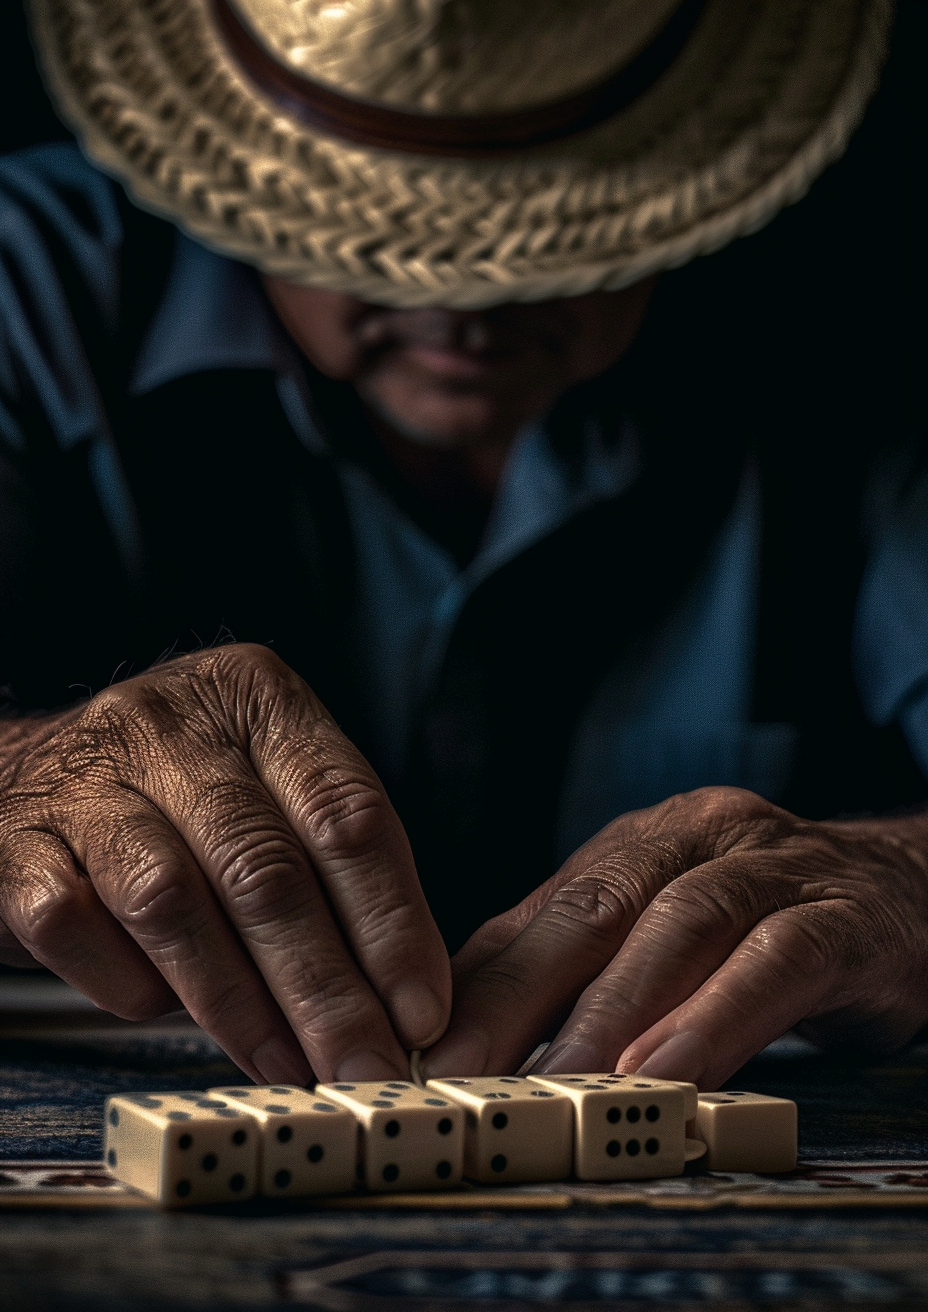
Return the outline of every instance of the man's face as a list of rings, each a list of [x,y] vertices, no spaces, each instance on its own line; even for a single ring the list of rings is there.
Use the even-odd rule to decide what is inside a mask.
[[[543,414],[566,388],[602,373],[624,353],[640,326],[654,282],[650,279],[619,292],[601,292],[538,303],[512,303],[476,312],[434,308],[398,310],[367,303],[341,293],[296,285],[268,276],[264,285],[285,327],[311,362],[328,377],[353,383],[363,401],[401,435],[432,449],[458,449],[506,443],[526,422]]]

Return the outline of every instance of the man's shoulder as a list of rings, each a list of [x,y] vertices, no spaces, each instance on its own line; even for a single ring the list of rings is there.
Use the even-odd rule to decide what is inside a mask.
[[[89,162],[76,145],[69,143],[48,143],[0,157],[0,261],[11,274],[18,296],[27,300],[41,299],[47,304],[61,298],[73,309],[75,298],[86,292],[99,313],[112,325],[119,310],[120,289],[125,281],[125,264],[135,246],[143,248],[140,263],[155,264],[157,249],[173,241],[173,229],[169,224],[138,209],[126,197],[122,187]]]
[[[29,445],[32,434],[50,429],[64,446],[98,426],[98,395],[121,384],[123,351],[132,349],[159,298],[175,237],[171,226],[134,209],[118,185],[90,164],[74,145],[55,143],[0,156],[0,445],[22,449]]]
[[[91,165],[73,144],[55,143],[27,149],[0,157],[0,308],[11,350],[28,350],[23,336],[31,336],[37,323],[45,325],[40,337],[56,336],[63,314],[77,321],[87,317],[106,329],[114,325],[118,309],[121,258],[124,241],[124,217],[116,184]],[[89,323],[77,326],[79,331],[91,331]]]
[[[51,143],[0,157],[0,392],[20,395],[41,391],[47,410],[51,393],[61,392],[63,376],[79,370],[96,374],[109,359],[113,341],[131,342],[139,337],[159,300],[169,268],[175,234],[171,225],[134,207],[118,184],[92,165],[74,144]]]
[[[57,181],[66,185],[113,190],[116,184],[87,159],[75,142],[56,141],[33,145],[0,155],[0,173],[4,176],[30,176],[47,179],[53,184]]]
[[[45,231],[111,247],[119,244],[123,226],[116,184],[91,164],[73,143],[49,143],[0,156],[0,210],[3,220],[0,232],[5,240],[16,235],[17,221],[40,223]]]

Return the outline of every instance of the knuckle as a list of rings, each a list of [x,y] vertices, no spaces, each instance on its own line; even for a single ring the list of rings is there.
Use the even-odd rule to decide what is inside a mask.
[[[131,873],[121,878],[118,899],[118,911],[120,918],[136,935],[146,931],[150,933],[161,927],[171,925],[176,926],[185,918],[187,897],[176,863],[169,858],[147,854]]]
[[[113,714],[107,707],[96,707],[91,704],[77,721],[56,738],[53,755],[46,764],[52,769],[57,786],[62,789],[73,783],[84,797],[96,788],[116,782],[124,772],[129,752],[129,734],[126,720]]]
[[[263,920],[273,919],[313,900],[315,885],[310,876],[305,856],[282,817],[269,810],[267,803],[249,784],[235,781],[220,781],[198,797],[196,809],[204,833],[209,836],[210,858],[208,866],[217,887],[236,914],[254,928]]]
[[[245,708],[254,692],[262,693],[264,702],[271,687],[282,688],[288,678],[295,678],[277,655],[257,644],[234,644],[210,648],[166,661],[140,675],[102,690],[89,701],[84,713],[86,720],[111,732],[132,735],[135,743],[170,734],[192,737],[230,733],[230,718]]]
[[[347,961],[340,963],[329,958],[308,964],[301,953],[299,960],[295,957],[278,971],[278,996],[289,1000],[286,1009],[299,1032],[322,1047],[335,1046],[361,1033],[369,1040],[380,1030],[387,1028],[387,1021]]]
[[[258,643],[225,641],[221,640],[189,652],[171,656],[158,662],[144,675],[138,677],[143,680],[153,676],[168,676],[178,673],[185,677],[202,677],[219,680],[230,677],[237,677],[254,669],[280,670],[284,672],[288,668],[271,649]]]
[[[305,939],[305,921],[323,910],[321,895],[315,892],[313,884],[300,869],[299,859],[291,847],[272,835],[253,843],[247,852],[225,863],[218,873],[219,885],[238,925],[257,941],[266,940],[282,947],[290,937],[296,942]]]
[[[221,688],[240,690],[246,702],[256,694],[261,698],[282,690],[296,681],[296,677],[286,664],[269,648],[256,643],[237,643],[216,648],[202,654],[198,661],[197,672]]]
[[[839,965],[839,958],[845,954],[829,933],[823,933],[819,918],[813,908],[793,907],[776,913],[760,923],[751,935],[751,943],[757,953],[780,964],[791,977],[812,977]]]
[[[354,773],[330,768],[317,778],[311,797],[307,801],[303,819],[313,848],[332,856],[366,853],[376,847],[389,827],[389,808],[385,798],[373,784]]]
[[[179,921],[184,917],[189,899],[189,884],[185,863],[171,832],[149,816],[132,815],[113,818],[99,864],[101,872],[93,876],[101,894],[112,906],[119,918],[134,935],[154,932],[164,925]]]
[[[190,1009],[201,1028],[214,1035],[234,1034],[237,1042],[249,1048],[252,1030],[266,1018],[267,1011],[262,988],[257,987],[253,977],[236,973],[233,978],[224,980],[218,976],[211,979],[209,988],[199,991],[195,1002],[191,1002]]]
[[[684,874],[659,892],[651,903],[651,910],[659,921],[676,926],[686,927],[693,931],[714,934],[742,923],[753,912],[756,899],[750,886],[743,880],[698,874]]]
[[[719,839],[735,837],[747,827],[769,824],[783,815],[782,811],[757,794],[745,789],[729,786],[712,786],[698,789],[678,796],[666,804],[673,819],[678,821],[680,809],[685,809],[689,816],[696,819],[698,827],[708,836]]]
[[[650,900],[649,886],[655,871],[663,881],[674,879],[678,872],[680,858],[676,847],[645,839],[636,845],[634,853],[616,852],[606,855],[561,885],[549,899],[547,910],[585,927],[591,932],[612,935],[639,917]]]
[[[552,897],[547,908],[551,915],[566,922],[570,929],[580,928],[585,934],[605,938],[612,938],[630,911],[627,890],[602,872],[584,874],[563,885]]]
[[[429,946],[424,942],[421,923],[411,917],[409,903],[399,896],[396,889],[377,884],[366,888],[360,887],[353,905],[352,938],[359,951],[368,952],[386,948],[391,960],[397,963],[412,960],[418,957],[423,960]]]
[[[237,671],[245,670],[271,673],[278,676],[289,673],[289,669],[279,656],[268,647],[254,642],[231,643],[214,649],[208,654],[217,667],[233,669]]]
[[[56,737],[54,744],[55,760],[61,776],[75,778],[84,793],[88,785],[114,783],[137,775],[155,745],[174,724],[176,716],[164,689],[157,679],[142,676],[106,689],[95,695],[73,722]]]
[[[119,722],[131,719],[137,715],[147,704],[150,682],[143,676],[112,685],[95,694],[84,710],[83,718],[108,723]]]
[[[366,1028],[365,1015],[369,1010],[358,996],[358,992],[342,974],[338,973],[326,977],[316,976],[302,981],[309,992],[296,1010],[306,1026],[316,1034],[337,1032],[357,1025]]]
[[[473,978],[479,982],[480,993],[493,1000],[493,1004],[500,1014],[505,1014],[506,1008],[513,1006],[523,1006],[531,1000],[537,985],[512,963],[507,963],[504,957],[484,964]]]
[[[33,883],[18,899],[15,918],[17,936],[25,948],[40,961],[59,953],[62,942],[68,942],[83,908],[84,898],[79,886],[56,880],[47,880],[40,883]]]
[[[774,952],[798,971],[813,973],[828,969],[835,969],[854,974],[872,968],[875,959],[881,956],[877,933],[861,932],[862,927],[846,916],[832,913],[819,906],[796,906],[781,911],[759,926],[757,936],[768,951]]]
[[[192,791],[188,805],[203,834],[219,840],[220,850],[230,861],[247,848],[250,838],[267,830],[272,816],[271,804],[261,792],[253,779],[240,777],[210,778]]]
[[[159,681],[149,676],[142,676],[112,686],[96,694],[73,727],[72,734],[81,729],[89,736],[115,749],[119,759],[123,759],[130,745],[149,738],[153,728],[164,721],[168,704]]]

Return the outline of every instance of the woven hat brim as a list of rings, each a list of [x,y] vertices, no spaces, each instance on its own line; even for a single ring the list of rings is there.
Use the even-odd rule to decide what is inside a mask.
[[[365,148],[322,134],[287,116],[238,69],[211,23],[208,0],[30,0],[36,40],[49,87],[92,160],[121,181],[142,206],[171,219],[202,243],[271,273],[389,305],[476,308],[510,300],[538,300],[624,286],[713,250],[764,225],[842,154],[877,84],[893,16],[889,0],[709,0],[685,50],[654,86],[609,121],[557,143],[494,160],[442,159]]]

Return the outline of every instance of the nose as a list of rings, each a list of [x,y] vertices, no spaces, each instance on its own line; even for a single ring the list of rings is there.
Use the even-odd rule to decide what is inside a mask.
[[[479,311],[464,311],[433,307],[419,309],[391,311],[370,316],[358,325],[357,336],[365,346],[377,346],[392,340],[407,345],[427,346],[442,349],[457,349],[476,355],[489,349],[492,342],[492,331],[485,314]]]

